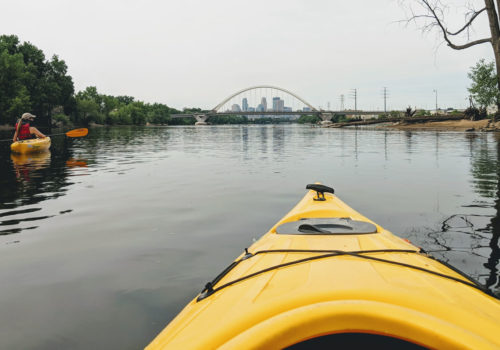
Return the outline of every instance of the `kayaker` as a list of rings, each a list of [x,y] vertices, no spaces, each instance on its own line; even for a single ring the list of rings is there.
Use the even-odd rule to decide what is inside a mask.
[[[33,121],[36,116],[29,113],[24,113],[21,118],[15,126],[15,133],[13,137],[13,142],[20,140],[24,140],[34,138],[45,138],[46,136],[42,133],[35,127],[30,126],[30,122]]]

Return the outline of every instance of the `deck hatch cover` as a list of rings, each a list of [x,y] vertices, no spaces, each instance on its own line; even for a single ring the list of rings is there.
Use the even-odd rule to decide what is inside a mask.
[[[350,218],[304,218],[297,221],[284,223],[276,228],[276,233],[281,234],[304,235],[352,235],[376,233],[377,229],[374,224],[364,221],[353,220]]]

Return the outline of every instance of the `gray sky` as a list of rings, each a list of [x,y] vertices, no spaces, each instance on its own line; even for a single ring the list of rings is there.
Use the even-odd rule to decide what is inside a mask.
[[[462,107],[466,105],[467,87],[470,83],[466,73],[480,58],[493,59],[491,46],[486,44],[457,52],[441,44],[440,38],[433,34],[423,35],[411,25],[406,27],[396,22],[406,17],[397,0],[266,0],[210,0],[155,1],[105,0],[27,0],[21,1],[1,0],[0,34],[15,34],[23,41],[29,41],[44,51],[47,57],[57,54],[67,63],[77,91],[95,85],[100,93],[115,95],[130,95],[147,102],[160,102],[176,108],[191,107],[212,108],[233,92],[254,85],[269,84],[291,90],[315,106],[326,107],[329,100],[333,109],[339,109],[339,94],[346,94],[345,108],[353,108],[354,102],[348,97],[350,89],[358,88],[358,109],[383,109],[382,87],[387,86],[389,93],[388,108],[401,109],[409,105],[430,109],[434,107],[434,88],[438,91],[439,107]],[[483,14],[476,35],[487,33],[487,17]],[[452,10],[447,14],[459,24],[461,17]],[[454,0],[442,0],[449,3],[461,3]]]

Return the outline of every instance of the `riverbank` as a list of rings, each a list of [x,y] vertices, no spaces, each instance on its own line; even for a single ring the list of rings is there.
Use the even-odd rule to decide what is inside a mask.
[[[0,124],[0,130],[14,130],[14,126],[9,124]]]
[[[401,130],[430,131],[500,131],[500,122],[493,123],[492,121],[488,119],[476,121],[461,119],[463,120],[434,121],[415,123],[397,122],[399,123],[381,125],[376,128],[388,128]]]

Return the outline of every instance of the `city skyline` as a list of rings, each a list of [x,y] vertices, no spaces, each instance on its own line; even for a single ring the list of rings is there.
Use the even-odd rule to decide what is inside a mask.
[[[270,111],[281,112],[290,112],[294,111],[292,107],[285,106],[285,100],[278,96],[274,96],[276,97],[272,97],[272,108],[267,108],[267,98],[262,96],[261,101],[256,107],[251,107],[248,103],[248,99],[245,97],[242,98],[241,106],[237,103],[231,104],[231,108],[225,111],[240,112],[266,112]],[[305,106],[300,109],[296,109],[295,111],[311,111],[311,107]]]

